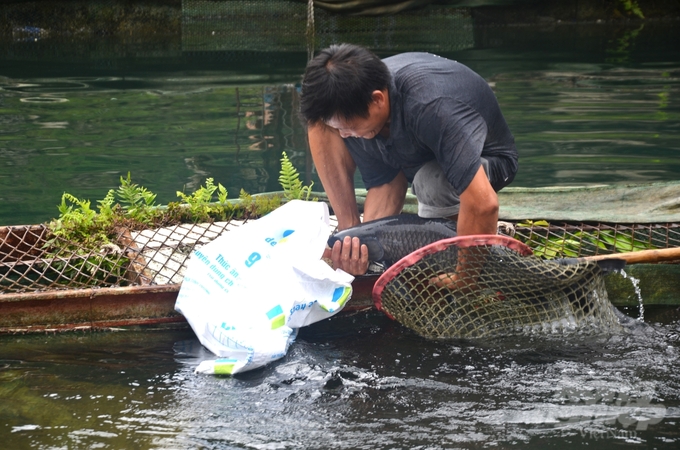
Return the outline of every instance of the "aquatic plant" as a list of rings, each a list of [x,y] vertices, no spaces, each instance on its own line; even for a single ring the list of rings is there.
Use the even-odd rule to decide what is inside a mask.
[[[527,220],[515,224],[518,233],[515,237],[526,244],[532,249],[535,256],[547,259],[562,257],[575,257],[584,256],[584,248],[604,250],[606,253],[627,252],[657,248],[649,242],[636,239],[634,234],[624,234],[615,230],[597,230],[587,231],[583,230],[570,233],[565,231],[563,235],[553,232],[553,235],[549,231],[551,225],[548,221],[542,220],[535,221]],[[528,236],[522,233],[522,227],[529,230]]]
[[[61,203],[58,207],[60,213],[60,217],[50,223],[50,229],[55,236],[78,240],[80,241],[97,240],[102,230],[108,227],[110,223],[110,218],[102,215],[98,215],[96,211],[90,207],[91,203],[89,200],[79,199],[65,192],[62,196]]]
[[[620,2],[627,13],[631,14],[641,19],[645,18],[643,13],[637,1],[638,0],[620,0]]]
[[[228,190],[220,183],[215,186],[213,178],[207,178],[204,186],[199,186],[199,188],[191,194],[188,195],[180,191],[177,191],[177,196],[180,197],[189,208],[189,214],[193,221],[208,221],[212,218],[211,214],[220,209],[220,206],[224,207],[227,203]],[[213,197],[217,191],[218,206],[213,203]]]
[[[118,247],[112,244],[110,237],[113,231],[114,215],[113,203],[114,199],[113,191],[109,191],[106,197],[99,202],[100,215],[92,208],[89,200],[79,199],[69,193],[63,193],[59,207],[60,217],[51,221],[48,226],[51,232],[51,238],[47,240],[44,246],[50,270],[60,276],[54,277],[66,284],[81,283],[90,284],[107,281],[114,283],[121,278],[129,261],[120,251],[110,251]]]
[[[128,172],[127,178],[120,177],[121,184],[118,188],[115,193],[119,200],[122,207],[129,219],[140,221],[142,223],[149,224],[157,215],[154,208],[157,195],[151,192],[145,188],[131,181],[130,173]],[[110,198],[110,190],[106,198]],[[112,202],[110,199],[107,204]]]
[[[126,271],[135,256],[126,254],[130,231],[194,222],[211,222],[216,220],[251,219],[260,217],[279,207],[283,200],[301,199],[310,200],[311,186],[303,186],[297,171],[283,151],[281,161],[282,167],[279,179],[284,194],[262,195],[251,195],[242,189],[238,199],[229,200],[227,189],[212,178],[207,178],[205,184],[191,193],[176,191],[181,202],[170,202],[167,206],[155,204],[156,194],[132,181],[130,173],[125,177],[120,176],[120,186],[107,192],[105,198],[97,202],[97,210],[92,208],[90,200],[80,199],[69,193],[64,193],[58,207],[60,215],[47,225],[52,234],[44,246],[46,260],[51,261],[49,269],[61,275],[56,277],[66,283],[99,284],[103,282],[114,284],[125,284]]]
[[[286,152],[284,151],[281,158],[281,168],[279,182],[283,188],[285,197],[289,200],[298,199],[309,200],[313,183],[312,181],[309,186],[303,186],[302,182],[299,178],[299,174],[287,156]]]

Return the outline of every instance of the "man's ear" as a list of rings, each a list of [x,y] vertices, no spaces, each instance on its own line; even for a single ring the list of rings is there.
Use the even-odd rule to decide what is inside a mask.
[[[385,91],[378,90],[374,90],[371,95],[372,101],[377,104],[380,105],[384,104],[386,99],[387,92]]]

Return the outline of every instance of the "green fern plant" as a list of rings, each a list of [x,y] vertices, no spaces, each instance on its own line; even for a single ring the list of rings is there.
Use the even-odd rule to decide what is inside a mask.
[[[217,193],[217,200],[221,206],[227,205],[227,190],[223,185],[219,183],[215,186],[213,178],[207,178],[204,186],[200,186],[196,191],[189,195],[177,190],[177,196],[181,198],[183,202],[189,206],[190,213],[195,221],[204,221],[209,220],[212,214],[216,212],[215,208],[212,204],[215,193]]]
[[[108,281],[115,283],[121,279],[128,261],[126,257],[118,255],[109,256],[103,249],[112,244],[109,235],[114,219],[113,207],[114,195],[110,190],[105,199],[99,202],[100,214],[91,208],[91,201],[80,199],[68,193],[63,193],[61,203],[58,207],[60,214],[59,218],[51,221],[49,227],[53,235],[44,245],[47,259],[53,259],[49,267],[60,274],[65,283],[94,283]]]
[[[50,269],[60,274],[67,284],[75,282],[97,285],[102,283],[125,284],[125,274],[130,261],[128,257],[120,252],[116,239],[118,227],[130,229],[143,229],[152,226],[165,226],[179,223],[230,219],[234,217],[248,219],[260,217],[281,206],[281,196],[273,195],[251,196],[241,189],[239,202],[229,202],[227,189],[221,184],[215,184],[213,178],[206,179],[205,186],[201,186],[191,194],[176,192],[183,203],[170,202],[165,209],[155,204],[156,194],[133,182],[129,172],[126,177],[120,177],[120,186],[107,192],[105,198],[97,202],[97,208],[93,208],[89,200],[80,199],[68,193],[64,193],[58,208],[60,215],[48,224],[52,236],[45,245],[46,258],[51,260]],[[303,187],[295,170],[288,160],[285,175],[288,192],[296,198],[309,198],[311,187]]]
[[[299,174],[287,156],[286,152],[284,151],[281,158],[281,168],[279,180],[284,192],[284,196],[289,200],[297,199],[308,200],[310,199],[313,182],[311,182],[309,186],[303,186],[302,182],[299,178]]]
[[[111,188],[107,193],[104,199],[98,201],[98,207],[100,216],[104,219],[112,222],[114,217],[114,209],[116,202],[115,191]]]
[[[645,18],[643,13],[637,1],[638,0],[620,0],[620,2],[627,13],[631,14],[641,19]]]
[[[61,202],[58,208],[61,216],[70,216],[79,222],[83,222],[88,224],[93,223],[97,213],[90,207],[91,203],[89,200],[79,199],[71,194],[64,192],[62,196]]]
[[[54,220],[50,224],[50,228],[55,236],[61,237],[68,240],[79,241],[85,241],[100,240],[102,236],[99,230],[107,227],[110,223],[110,219],[100,215],[92,208],[89,200],[80,199],[68,193],[63,193],[60,205],[58,207],[60,214],[59,218]]]
[[[150,223],[155,216],[153,213],[153,208],[155,205],[155,200],[157,195],[143,187],[136,184],[131,181],[130,173],[128,172],[127,178],[120,177],[121,184],[116,192],[122,207],[130,219],[137,220],[143,223]]]

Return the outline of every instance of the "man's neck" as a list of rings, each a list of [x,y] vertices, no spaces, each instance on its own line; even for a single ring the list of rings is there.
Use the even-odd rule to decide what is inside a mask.
[[[390,120],[388,119],[378,134],[384,138],[389,138],[390,132]]]

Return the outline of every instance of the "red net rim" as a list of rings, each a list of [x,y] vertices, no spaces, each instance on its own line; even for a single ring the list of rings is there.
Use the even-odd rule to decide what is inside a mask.
[[[467,235],[465,236],[458,236],[437,241],[419,249],[405,256],[385,271],[379,278],[374,285],[372,292],[372,297],[375,305],[378,310],[382,311],[392,319],[395,320],[389,313],[383,310],[381,295],[386,285],[404,269],[415,264],[425,256],[442,251],[451,246],[456,246],[459,248],[465,248],[486,245],[501,245],[517,252],[523,256],[528,256],[533,254],[533,250],[525,244],[511,237],[500,235]]]

